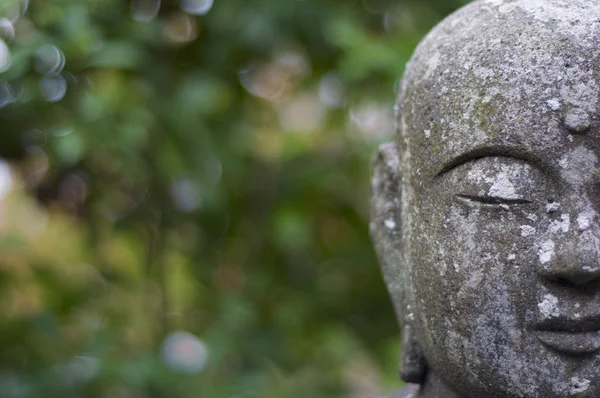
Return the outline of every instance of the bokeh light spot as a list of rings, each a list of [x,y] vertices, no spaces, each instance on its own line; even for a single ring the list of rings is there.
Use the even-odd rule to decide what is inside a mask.
[[[9,165],[4,161],[0,159],[0,199],[6,197],[11,190],[13,186],[13,179],[11,171]]]
[[[192,180],[186,179],[175,181],[171,186],[171,194],[176,206],[180,211],[187,212],[194,211],[201,206],[200,197],[196,184]]]
[[[67,84],[65,79],[60,75],[47,75],[40,81],[39,85],[41,94],[47,101],[52,102],[56,102],[61,100],[65,96],[67,89]]]
[[[133,19],[139,22],[149,22],[155,19],[157,16],[161,6],[161,0],[131,0],[130,11]]]
[[[181,8],[185,11],[191,14],[196,15],[204,15],[208,13],[212,8],[215,0],[181,0]]]
[[[285,102],[280,108],[279,113],[280,121],[285,131],[309,133],[318,131],[323,127],[327,116],[326,110],[321,104],[317,95],[310,93],[306,93],[293,98],[289,101]]]
[[[368,101],[355,106],[350,111],[350,118],[356,131],[361,138],[366,141],[377,142],[385,138],[389,138],[393,135],[394,119],[391,111],[392,105],[383,103],[379,103]]]
[[[65,57],[62,51],[53,45],[43,45],[36,53],[36,59],[35,66],[36,70],[40,73],[57,73],[61,72],[64,67],[65,63]]]
[[[345,101],[345,87],[343,82],[339,75],[334,73],[330,73],[323,76],[319,84],[318,92],[320,101],[329,108],[338,108],[344,105]]]
[[[12,65],[12,57],[9,49],[5,42],[2,40],[0,40],[0,73],[7,71]]]
[[[168,40],[174,43],[186,43],[195,39],[197,35],[196,23],[194,19],[187,14],[179,13],[174,13],[167,20],[164,29],[164,34]]]
[[[15,30],[12,22],[6,18],[1,18],[0,21],[0,37],[6,41],[10,41],[14,40],[15,36]]]
[[[6,83],[0,83],[0,108],[1,108],[15,101],[15,99],[12,88],[11,88],[10,84]]]
[[[192,374],[199,373],[205,366],[209,356],[208,351],[205,345],[198,337],[186,332],[179,331],[172,333],[165,338],[162,348],[162,356],[164,361],[168,367],[175,371],[188,374]]]

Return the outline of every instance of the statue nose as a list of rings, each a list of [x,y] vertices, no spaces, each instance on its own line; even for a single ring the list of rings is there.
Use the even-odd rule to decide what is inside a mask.
[[[584,287],[592,284],[598,281],[600,287],[600,230],[597,226],[584,231],[573,231],[569,237],[558,243],[555,257],[546,263],[541,265],[539,273],[542,277],[552,282],[567,286]]]

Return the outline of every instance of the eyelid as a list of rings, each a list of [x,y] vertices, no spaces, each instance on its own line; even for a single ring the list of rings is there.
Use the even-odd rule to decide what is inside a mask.
[[[463,154],[455,158],[442,167],[440,171],[435,175],[434,179],[440,177],[465,164],[487,158],[492,158],[501,157],[523,162],[535,167],[545,173],[549,172],[547,167],[545,167],[544,163],[534,155],[530,153],[506,147],[504,148],[491,148],[485,147],[483,148],[479,148]]]
[[[513,199],[505,198],[490,196],[484,196],[470,195],[460,194],[456,196],[457,198],[468,202],[474,202],[486,205],[518,205],[531,204],[532,201],[525,199]]]

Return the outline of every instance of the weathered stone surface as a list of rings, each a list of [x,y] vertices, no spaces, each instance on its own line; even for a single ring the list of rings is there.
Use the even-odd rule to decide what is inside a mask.
[[[405,335],[401,374],[408,381],[421,384],[420,390],[400,392],[400,397],[600,397],[600,89],[600,2],[589,0],[490,0],[473,2],[443,21],[422,41],[406,69],[397,106],[398,124],[397,143],[383,147],[375,164],[371,231],[386,280]]]

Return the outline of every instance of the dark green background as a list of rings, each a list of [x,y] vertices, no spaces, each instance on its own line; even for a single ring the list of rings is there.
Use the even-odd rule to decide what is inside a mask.
[[[0,397],[188,397],[221,398],[366,397],[399,389],[396,373],[399,350],[399,332],[368,235],[370,159],[377,145],[392,138],[394,90],[415,45],[432,26],[467,0],[217,0],[206,15],[187,15],[176,0],[163,1],[155,18],[139,0],[32,0],[25,13],[16,19],[19,0],[1,0],[0,13],[14,21],[15,37],[0,29],[12,56],[12,66],[0,76],[0,155],[12,166],[13,190],[0,204]],[[201,371],[187,376],[165,365],[160,349],[165,336],[181,329],[196,335],[209,350],[209,361]],[[65,66],[56,68],[56,48],[63,53]],[[66,96],[56,94],[66,83]]]

